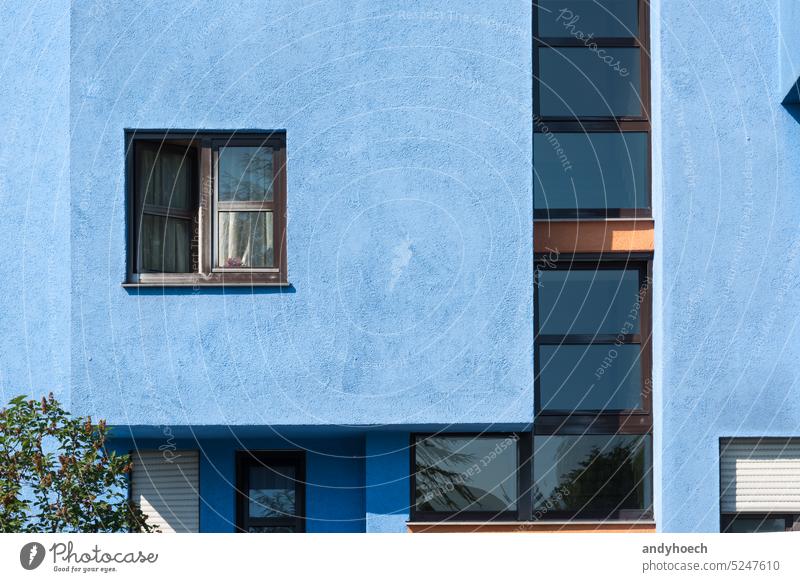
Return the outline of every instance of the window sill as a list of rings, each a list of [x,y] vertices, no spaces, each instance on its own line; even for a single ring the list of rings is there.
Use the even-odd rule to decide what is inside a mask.
[[[221,287],[264,287],[287,288],[292,286],[281,273],[275,272],[270,273],[258,272],[215,272],[208,274],[197,274],[193,273],[185,274],[176,273],[158,274],[149,273],[129,275],[128,280],[122,283],[122,287],[131,289],[144,288],[198,288]]]
[[[406,522],[408,531],[414,533],[541,533],[656,533],[656,521],[648,520],[618,520],[614,521],[606,520],[558,520],[546,521],[539,521],[492,521],[486,522],[454,521],[436,522],[410,521]]]
[[[253,281],[249,282],[211,281],[209,282],[201,281],[195,282],[127,282],[120,284],[124,288],[130,289],[143,288],[213,288],[236,287],[262,287],[285,288],[292,287],[291,282],[265,282]]]
[[[543,217],[534,217],[534,223],[558,223],[565,222],[569,223],[586,222],[597,222],[608,223],[615,222],[650,223],[654,222],[653,216],[646,216],[642,215],[637,217],[582,217],[578,216],[572,217],[555,217],[551,218]]]

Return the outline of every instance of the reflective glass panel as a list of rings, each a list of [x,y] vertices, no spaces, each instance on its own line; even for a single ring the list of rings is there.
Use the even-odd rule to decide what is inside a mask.
[[[567,436],[534,436],[533,472],[534,484],[533,504],[536,512],[543,514],[553,511],[557,511],[596,516],[611,516],[626,510],[651,510],[652,494],[649,475],[652,467],[649,435],[571,435]]]
[[[416,510],[421,511],[449,512],[470,511],[501,512],[515,509],[517,502],[517,441],[512,437],[425,437],[416,441]]]
[[[534,211],[579,211],[583,209],[639,209],[648,207],[648,134],[641,132],[609,133],[555,133],[547,131],[534,134]]]

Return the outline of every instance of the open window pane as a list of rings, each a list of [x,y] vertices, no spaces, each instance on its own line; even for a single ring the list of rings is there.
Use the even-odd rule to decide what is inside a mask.
[[[650,449],[650,437],[646,435],[570,435],[566,436],[535,436],[534,441],[533,468],[534,476],[533,503],[535,511],[545,515],[549,512],[568,512],[577,516],[599,517],[616,516],[623,518],[627,514],[632,517],[651,509],[652,497],[650,474],[652,463]]]
[[[548,133],[534,134],[534,207],[537,212],[558,211],[579,211],[585,209],[639,209],[648,207],[648,138],[645,132],[605,133]]]
[[[250,467],[248,498],[249,502],[249,518],[282,518],[295,516],[295,494],[296,478],[294,466],[285,465],[261,466],[255,465]]]
[[[539,117],[609,117],[640,116],[642,112],[640,62],[640,48],[607,48],[601,47],[596,50],[585,48],[563,48],[541,48],[537,51],[539,80],[538,84]]]
[[[538,31],[540,38],[575,38],[588,43],[597,38],[634,38],[638,32],[638,0],[536,0],[535,5],[539,7],[536,12]]]
[[[415,450],[415,505],[417,511],[434,512],[458,512],[465,511],[500,512],[514,510],[517,504],[517,441],[512,437],[476,437],[422,437],[417,440]]]
[[[218,197],[220,202],[273,201],[273,186],[274,176],[273,153],[272,148],[245,146],[222,147],[219,151],[219,178]]]
[[[569,412],[578,411],[601,411],[642,409],[641,384],[640,345],[636,344],[611,345],[540,345],[539,352],[540,409]]]
[[[141,144],[136,153],[137,162],[135,182],[137,187],[138,200],[142,201],[147,206],[155,206],[185,212],[190,211],[194,208],[193,191],[193,180],[194,150],[188,146],[161,145],[157,144]]]
[[[225,268],[271,268],[275,266],[273,221],[273,212],[218,212],[219,226],[218,266]]]
[[[539,335],[591,334],[638,334],[640,330],[639,315],[640,308],[639,271],[631,269],[561,269],[557,270],[543,270],[538,273],[538,301],[537,308]]]
[[[144,272],[173,273],[187,273],[192,271],[192,253],[191,249],[192,229],[192,224],[190,220],[157,215],[143,214],[141,221],[141,229],[139,240],[141,263],[141,267]]]

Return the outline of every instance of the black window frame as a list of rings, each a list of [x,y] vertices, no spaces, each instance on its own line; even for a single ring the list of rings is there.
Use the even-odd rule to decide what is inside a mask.
[[[285,451],[265,450],[242,450],[235,453],[236,474],[235,495],[236,518],[235,529],[236,533],[249,533],[249,527],[295,527],[295,533],[304,533],[306,529],[306,452],[302,450]],[[249,469],[253,466],[269,466],[272,465],[293,465],[295,472],[295,509],[296,515],[291,517],[250,518],[249,513]]]
[[[586,435],[609,436],[622,435],[647,436],[651,465],[645,472],[646,485],[653,494],[652,377],[652,348],[651,344],[652,318],[652,253],[612,253],[560,255],[555,261],[549,253],[536,253],[534,275],[534,355],[534,419],[533,436],[582,436]],[[616,270],[633,268],[638,271],[641,302],[639,306],[639,337],[627,338],[641,346],[640,363],[642,378],[641,387],[642,409],[601,411],[595,410],[561,411],[541,409],[540,364],[539,348],[540,342],[538,308],[539,304],[538,277],[543,270],[571,270],[576,268],[586,270],[603,269]],[[540,521],[582,519],[612,521],[651,521],[653,517],[653,498],[650,507],[640,511],[624,509],[611,515],[584,510],[580,512],[548,511],[540,517]],[[591,341],[587,343],[613,344],[617,336],[583,336],[575,336],[581,340],[593,340],[600,337],[601,342]],[[532,443],[531,473],[536,462],[536,454]],[[557,341],[559,336],[544,336],[549,341]],[[581,346],[588,342],[580,341]]]
[[[532,20],[533,43],[532,47],[533,79],[532,88],[534,133],[628,133],[647,133],[647,162],[645,183],[647,208],[620,208],[534,209],[534,220],[632,218],[648,219],[652,217],[652,138],[650,117],[651,113],[651,78],[649,16],[649,0],[638,0],[638,29],[636,37],[605,37],[593,38],[592,42],[599,48],[638,48],[640,52],[640,74],[642,109],[638,116],[540,116],[540,75],[538,54],[540,49],[586,48],[586,41],[573,37],[539,37],[538,3],[534,0]],[[534,155],[533,167],[534,183],[536,178]]]
[[[286,132],[282,130],[183,130],[161,129],[126,129],[124,133],[125,143],[127,230],[128,234],[127,277],[123,287],[278,286],[289,286],[287,262],[287,215]],[[139,253],[139,235],[142,208],[137,198],[135,156],[139,143],[176,145],[195,152],[194,176],[193,185],[197,208],[192,217],[194,222],[193,251],[193,273],[167,273],[145,272],[141,269]],[[262,203],[235,203],[230,206],[273,212],[273,242],[275,266],[271,268],[225,268],[214,265],[217,240],[217,187],[215,155],[222,146],[256,146],[272,148],[274,157],[273,201]]]
[[[784,519],[785,527],[784,532],[800,531],[800,513],[795,513],[779,511],[780,512],[771,512],[751,513],[747,512],[727,513],[721,513],[720,518],[720,533],[737,533],[728,531],[734,520],[738,518],[755,519],[765,520],[770,519]]]
[[[512,432],[421,432],[410,434],[410,465],[409,470],[410,522],[483,522],[506,521],[526,521],[530,515],[530,467],[530,448],[531,442],[530,433]],[[459,510],[450,512],[436,511],[419,511],[416,507],[416,444],[418,439],[435,438],[480,438],[515,439],[517,448],[516,484],[517,490],[516,509],[500,512],[470,511]]]

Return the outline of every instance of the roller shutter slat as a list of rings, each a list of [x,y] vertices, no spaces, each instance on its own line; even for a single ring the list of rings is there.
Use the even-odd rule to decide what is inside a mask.
[[[197,451],[173,451],[168,458],[161,451],[140,451],[133,454],[133,469],[131,481],[132,499],[139,504],[151,523],[158,525],[161,532],[199,532],[199,457]]]
[[[721,442],[720,473],[721,501],[721,511],[725,513],[741,512],[776,513],[792,513],[800,511],[800,439],[730,439]]]

